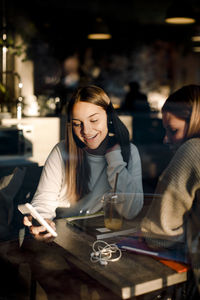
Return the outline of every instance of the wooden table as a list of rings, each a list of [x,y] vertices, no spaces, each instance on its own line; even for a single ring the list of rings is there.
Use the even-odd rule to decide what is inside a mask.
[[[70,225],[66,225],[66,219],[58,219],[56,223],[58,235],[54,242],[66,250],[67,259],[77,267],[85,272],[100,283],[111,290],[115,294],[119,296],[123,299],[128,299],[134,296],[137,296],[164,288],[173,285],[183,282],[187,280],[187,272],[178,273],[154,259],[148,256],[135,254],[128,252],[123,252],[121,259],[116,262],[109,262],[107,266],[103,266],[98,263],[92,263],[90,260],[90,255],[92,251],[92,245],[95,240],[94,238],[81,231],[73,229]]]

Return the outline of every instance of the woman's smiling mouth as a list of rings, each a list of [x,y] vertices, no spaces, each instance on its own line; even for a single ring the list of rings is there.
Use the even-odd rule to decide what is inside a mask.
[[[92,141],[93,140],[97,137],[98,133],[94,135],[89,137],[90,136],[85,137],[87,136],[83,136],[84,140],[87,142],[88,141]]]

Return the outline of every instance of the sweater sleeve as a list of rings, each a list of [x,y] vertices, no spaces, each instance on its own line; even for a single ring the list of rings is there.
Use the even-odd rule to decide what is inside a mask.
[[[58,200],[62,186],[63,180],[64,180],[63,176],[64,172],[64,161],[61,155],[61,152],[59,148],[58,143],[53,149],[49,155],[45,163],[36,192],[33,198],[32,203],[33,206],[44,218],[53,219],[56,215],[55,211],[58,205]]]
[[[117,188],[117,192],[122,193],[126,193],[127,195],[125,202],[123,214],[125,218],[130,219],[134,217],[139,213],[142,208],[143,204],[143,192],[142,181],[141,162],[140,158],[139,153],[135,145],[131,144],[131,151],[128,166],[126,162],[124,162],[121,152],[121,149],[117,149],[108,153],[105,155],[107,162],[107,174],[109,183],[112,189],[114,189],[116,173],[119,173],[118,177]]]
[[[148,212],[141,225],[141,229],[146,235],[155,237],[156,236],[162,238],[169,238],[172,240],[183,240],[184,236],[184,219],[186,215],[192,207],[196,192],[200,187],[200,154],[199,156],[200,143],[200,139],[191,139],[184,143],[178,150],[168,166],[160,177],[157,186],[154,198]]]

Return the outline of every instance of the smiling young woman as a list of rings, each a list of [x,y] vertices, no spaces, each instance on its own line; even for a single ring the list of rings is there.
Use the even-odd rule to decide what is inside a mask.
[[[132,198],[126,201],[124,206],[123,215],[126,219],[131,219],[139,213],[143,206],[143,195],[141,165],[140,157],[136,146],[130,143],[128,130],[119,118],[107,94],[99,87],[91,85],[90,86],[82,87],[76,91],[68,105],[67,110],[66,139],[55,146],[46,161],[37,190],[31,203],[39,213],[53,226],[51,219],[58,217],[65,217],[82,214],[90,213],[94,213],[102,209],[102,198],[105,193],[114,189],[116,175],[118,172],[117,192],[131,194]],[[42,233],[44,228],[31,226],[31,232],[36,239],[46,239],[46,235]],[[29,226],[32,224],[25,221],[25,225]]]
[[[67,108],[66,139],[57,144],[50,153],[43,168],[38,187],[32,201],[33,206],[55,230],[54,218],[68,217],[94,213],[102,209],[102,198],[104,194],[114,189],[116,176],[118,174],[117,188],[116,192],[128,193],[123,212],[123,218],[132,219],[139,213],[143,206],[143,195],[141,165],[140,157],[136,146],[130,143],[128,130],[118,117],[107,94],[100,88],[96,86],[86,86],[78,89],[70,100]],[[24,217],[24,224],[28,226],[32,238],[24,239],[22,248],[29,254],[27,258],[34,276],[45,290],[48,295],[48,299],[67,299],[80,299],[82,282],[92,291],[96,285],[94,281],[78,270],[75,270],[59,250],[52,243],[50,248],[47,242],[52,241],[52,235],[45,232],[44,226],[33,226],[31,218]],[[99,299],[110,299],[106,290],[97,286],[94,291],[98,290]]]

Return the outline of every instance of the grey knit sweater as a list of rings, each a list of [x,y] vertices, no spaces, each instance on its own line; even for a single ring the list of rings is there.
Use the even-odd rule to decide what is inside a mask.
[[[126,200],[124,205],[123,216],[128,219],[135,217],[140,211],[143,205],[143,191],[142,184],[141,163],[139,153],[135,145],[131,144],[131,152],[128,166],[123,160],[120,148],[110,152],[102,156],[98,155],[87,154],[87,158],[91,169],[91,177],[89,183],[90,192],[82,198],[75,204],[71,205],[67,197],[67,190],[65,164],[64,162],[66,157],[64,141],[60,141],[53,149],[48,157],[44,167],[42,173],[38,187],[33,199],[32,204],[43,217],[46,218],[52,219],[56,217],[65,217],[82,214],[90,213],[94,213],[98,211],[102,208],[102,195],[114,188],[116,173],[119,172],[117,187],[117,192],[122,193],[126,193]]]
[[[169,164],[160,177],[157,186],[155,194],[161,195],[158,197],[154,197],[154,198],[145,218],[142,220],[141,229],[146,236],[163,239],[169,239],[173,241],[184,241],[185,235],[185,220],[192,210],[199,215],[198,205],[193,206],[196,201],[197,205],[200,200],[197,196],[200,190],[200,138],[192,138],[182,144],[180,148],[179,148]]]

